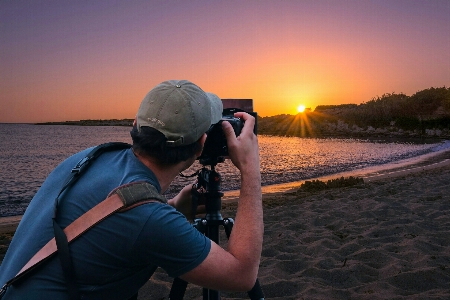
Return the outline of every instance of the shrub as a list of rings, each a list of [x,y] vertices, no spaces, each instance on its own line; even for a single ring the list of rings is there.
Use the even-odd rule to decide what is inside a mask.
[[[359,177],[355,177],[351,176],[347,178],[342,177],[335,179],[328,180],[327,182],[319,181],[321,180],[305,181],[300,187],[298,191],[302,192],[307,191],[305,192],[310,192],[319,191],[327,189],[345,187],[353,186],[355,185],[364,183],[363,179]]]

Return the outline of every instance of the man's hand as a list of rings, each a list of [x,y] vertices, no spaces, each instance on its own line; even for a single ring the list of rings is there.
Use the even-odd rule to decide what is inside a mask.
[[[195,216],[193,212],[192,193],[193,184],[185,186],[173,199],[168,200],[168,204],[176,208],[180,212],[191,222],[194,220]],[[205,209],[204,205],[204,201],[200,198],[197,207],[196,214],[204,213]]]
[[[222,122],[222,127],[227,140],[229,156],[232,162],[241,172],[252,169],[256,169],[259,173],[259,154],[257,138],[253,131],[255,124],[255,117],[243,112],[234,113],[234,116],[243,119],[245,123],[240,135],[237,138],[232,127],[227,121]]]

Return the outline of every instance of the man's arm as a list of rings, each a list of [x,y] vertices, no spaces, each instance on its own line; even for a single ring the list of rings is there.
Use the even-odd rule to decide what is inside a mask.
[[[255,119],[247,113],[236,113],[235,116],[243,119],[245,123],[240,135],[236,138],[232,126],[227,122],[223,122],[223,129],[227,138],[229,153],[232,162],[241,171],[241,184],[240,197],[234,226],[228,244],[229,249],[225,250],[213,242],[208,256],[201,264],[180,277],[187,281],[208,288],[218,290],[250,291],[256,281],[261,255],[264,228],[263,219],[259,152],[257,138],[253,131]]]

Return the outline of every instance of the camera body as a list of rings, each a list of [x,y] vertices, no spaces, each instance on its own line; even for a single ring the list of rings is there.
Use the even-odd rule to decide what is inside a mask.
[[[246,111],[236,108],[229,108],[223,110],[222,118],[219,122],[211,126],[209,130],[206,132],[207,136],[204,147],[202,153],[198,158],[202,164],[210,164],[210,162],[219,162],[225,158],[228,154],[228,150],[227,141],[224,133],[222,127],[222,122],[227,121],[230,123],[234,130],[236,136],[239,136],[241,132],[244,125],[244,121],[242,119],[234,117],[234,112],[244,112]],[[257,114],[253,112],[247,112],[255,117],[255,122],[254,133],[257,134],[257,129],[256,122]]]

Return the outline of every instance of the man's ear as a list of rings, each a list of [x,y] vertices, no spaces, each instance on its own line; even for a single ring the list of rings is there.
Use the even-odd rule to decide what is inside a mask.
[[[205,132],[200,138],[198,141],[201,145],[201,146],[200,150],[196,153],[196,157],[199,157],[201,154],[203,150],[204,145],[207,137],[207,135]]]

